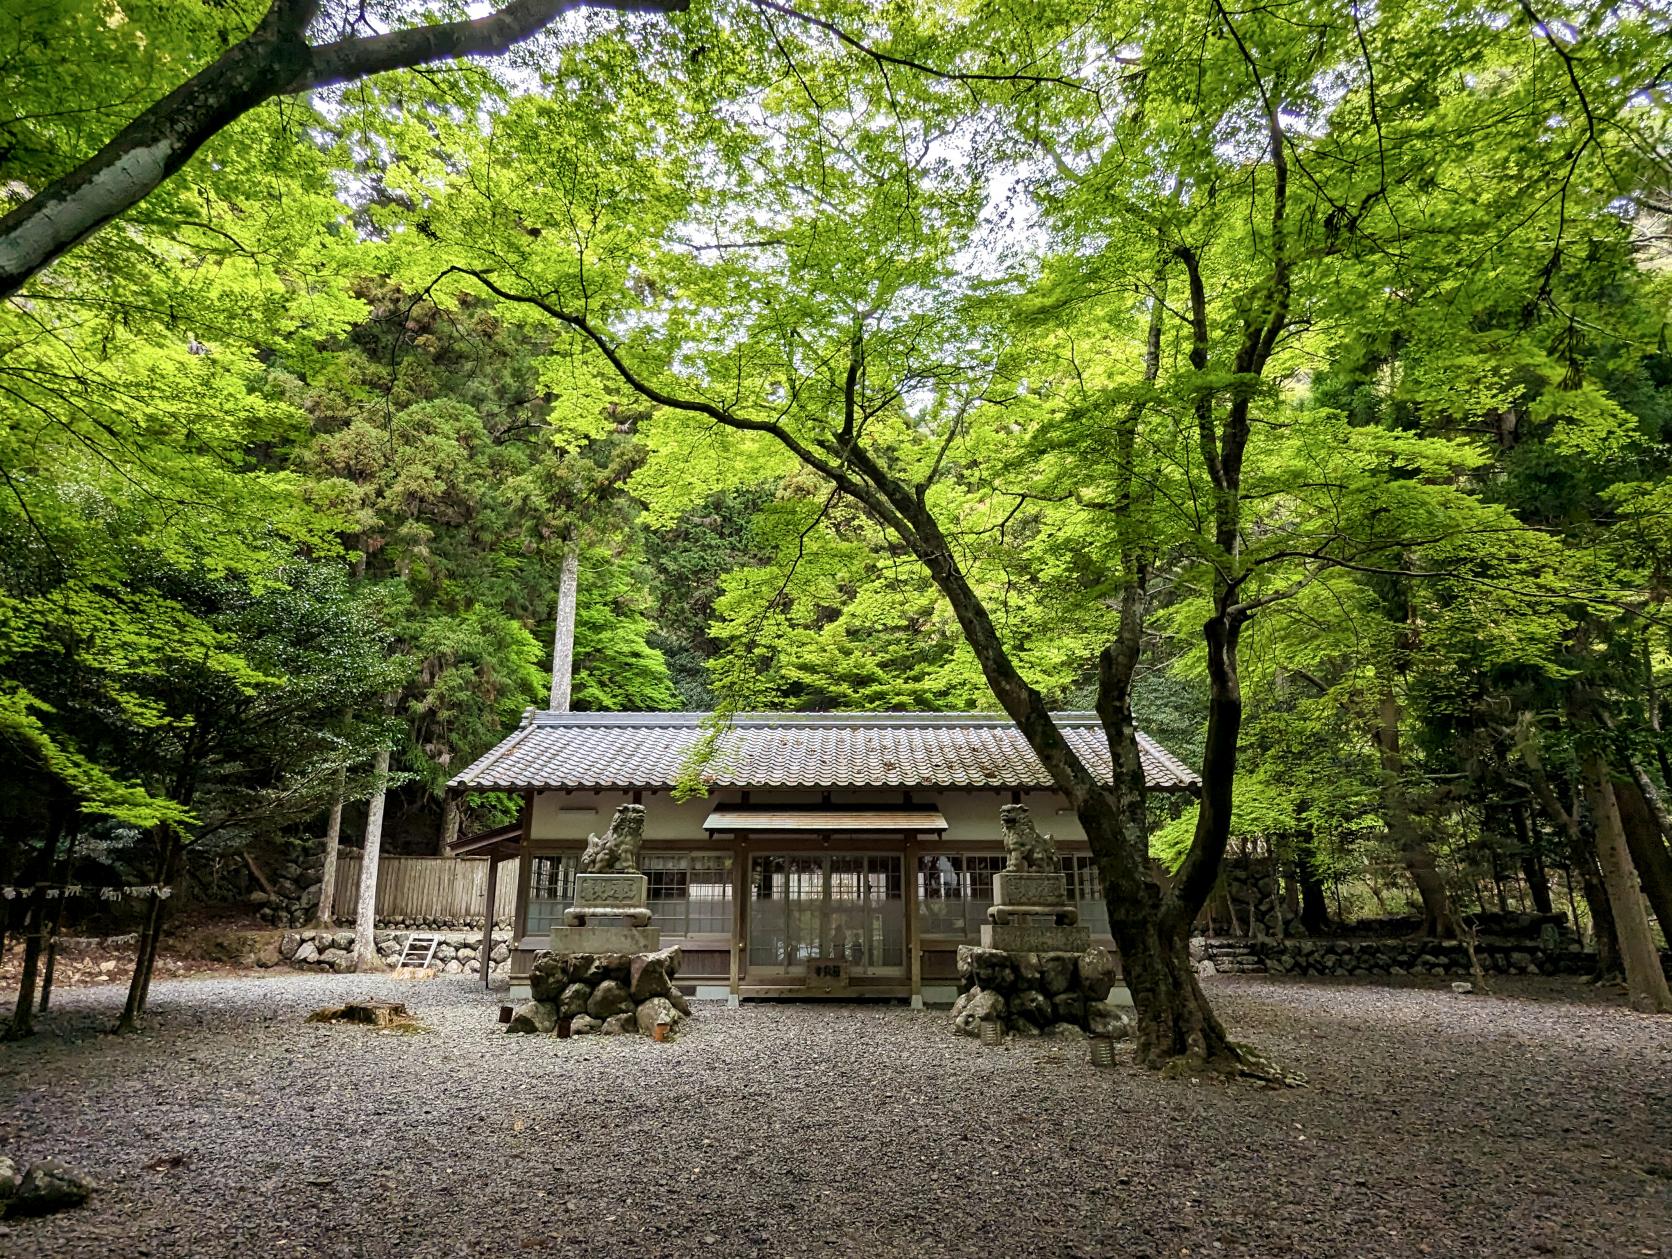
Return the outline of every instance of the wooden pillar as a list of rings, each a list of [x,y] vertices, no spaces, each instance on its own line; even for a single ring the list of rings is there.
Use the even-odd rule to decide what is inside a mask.
[[[479,953],[481,974],[485,989],[491,989],[491,955],[493,948],[493,932],[496,908],[497,871],[500,858],[497,853],[490,851],[487,866],[487,884],[485,896],[485,917],[482,946]]]
[[[525,795],[522,835],[518,860],[518,881],[513,914],[512,933],[512,949],[521,947],[526,928],[527,905],[531,879],[531,830],[535,796],[532,791]]]
[[[919,848],[915,836],[908,835],[905,850],[903,888],[907,946],[910,960],[911,1006],[918,1009],[922,1007],[922,964],[916,884],[919,856]]]
[[[729,982],[730,1000],[734,1004],[739,1000],[743,961],[743,950],[746,946],[748,921],[747,908],[750,889],[747,846],[733,839],[733,886],[734,912],[730,958]]]

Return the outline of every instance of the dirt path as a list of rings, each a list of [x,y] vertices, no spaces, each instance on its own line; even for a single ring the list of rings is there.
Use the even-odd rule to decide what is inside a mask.
[[[107,1186],[81,1211],[0,1226],[0,1256],[203,1256],[706,1255],[1373,1256],[1672,1255],[1672,1023],[1612,1009],[1555,980],[1517,982],[1503,998],[1457,997],[1445,989],[1242,979],[1213,980],[1213,996],[1235,1029],[1309,1074],[1312,1088],[1283,1092],[1161,1081],[1128,1065],[1096,1073],[1082,1048],[1019,1041],[996,1051],[950,1036],[943,1012],[848,1006],[701,1007],[698,1025],[677,1043],[505,1036],[493,1021],[497,1000],[461,977],[413,985],[344,976],[272,975],[159,982],[149,1032],[123,1041],[100,1035],[121,1002],[119,989],[64,991],[47,1035],[0,1051],[0,1149],[24,1159],[55,1154]],[[407,1036],[301,1023],[308,1009],[351,997],[399,993],[431,1030]]]

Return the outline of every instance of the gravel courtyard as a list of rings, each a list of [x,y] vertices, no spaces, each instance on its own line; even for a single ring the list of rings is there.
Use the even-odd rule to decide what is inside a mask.
[[[121,1003],[120,986],[55,993],[53,1031],[0,1051],[0,1148],[22,1160],[57,1155],[103,1186],[82,1210],[0,1226],[0,1256],[236,1256],[719,1255],[1360,1256],[1672,1255],[1672,1023],[1611,1009],[1557,980],[1505,984],[1508,996],[1458,998],[1446,989],[1235,979],[1213,980],[1212,996],[1235,1029],[1309,1074],[1310,1089],[1286,1091],[1161,1081],[1129,1065],[1097,1073],[1082,1047],[1018,1041],[996,1051],[949,1035],[945,1014],[892,1007],[781,1005],[709,1008],[678,1042],[504,1036],[493,1019],[498,1001],[461,976],[414,984],[347,976],[273,975],[159,982],[148,1032],[127,1040],[101,1035]],[[429,1031],[409,1035],[301,1022],[310,1009],[364,994],[406,999]]]

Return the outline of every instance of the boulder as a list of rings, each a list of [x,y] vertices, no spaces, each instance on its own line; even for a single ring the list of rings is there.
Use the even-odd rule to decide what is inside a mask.
[[[252,959],[255,966],[264,969],[271,968],[278,965],[285,959],[282,950],[282,940],[274,938],[268,938],[254,953]]]
[[[1051,1039],[1069,1041],[1083,1041],[1087,1039],[1087,1032],[1080,1027],[1070,1023],[1063,1022],[1052,1024],[1044,1029],[1044,1035]]]
[[[584,1014],[573,1017],[570,1023],[571,1035],[587,1035],[597,1033],[602,1026],[600,1022]]]
[[[1135,1029],[1132,1020],[1123,1010],[1107,1002],[1091,1002],[1086,1005],[1085,1024],[1092,1035],[1120,1040],[1131,1037]]]
[[[22,1182],[22,1175],[16,1164],[10,1157],[0,1154],[0,1218],[6,1214],[10,1203],[15,1196]]]
[[[1009,955],[1018,988],[1022,989],[1041,988],[1041,977],[1040,956],[1036,953],[1013,953]]]
[[[438,945],[435,955],[435,960],[444,962],[453,960],[457,954],[457,950],[453,945],[443,942]]]
[[[1069,991],[1076,983],[1077,955],[1065,953],[1047,953],[1040,955],[1041,987],[1052,997]]]
[[[957,956],[960,976],[973,986],[992,991],[1011,991],[1016,985],[1015,971],[1010,956],[1001,950],[965,945],[959,947]]]
[[[5,1212],[9,1216],[26,1216],[43,1215],[79,1205],[87,1199],[94,1187],[91,1183],[56,1160],[46,1159],[32,1165],[23,1176]]]
[[[676,987],[668,993],[666,999],[681,1015],[688,1017],[693,1013],[686,998]]]
[[[596,985],[608,980],[614,980],[624,985],[630,981],[631,955],[623,954],[600,954],[595,956],[587,956],[587,965],[584,971],[573,974],[572,979]],[[576,955],[578,960],[582,955]]]
[[[677,975],[683,963],[683,952],[679,946],[670,946],[653,952],[631,955],[629,958],[630,966],[636,965],[641,959],[651,960],[659,964],[671,979]]]
[[[280,954],[284,960],[293,960],[302,944],[301,936],[294,931],[284,933],[280,941]]]
[[[337,932],[333,938],[334,947],[345,950],[352,950],[355,943],[355,936],[353,932]]]
[[[666,958],[659,953],[634,955],[630,964],[630,979],[629,990],[634,1001],[643,1003],[652,999],[665,997],[672,989],[672,984],[666,968]]]
[[[319,961],[328,965],[334,970],[341,972],[352,966],[353,954],[342,948],[333,947],[325,950],[319,955]]]
[[[537,955],[530,972],[529,979],[531,994],[537,1001],[559,1001],[570,984],[569,976],[571,958],[561,957],[548,951],[543,951]]]
[[[624,1014],[631,1015],[634,1008],[634,1003],[625,986],[615,979],[604,979],[593,991],[587,1005],[587,1013],[593,1018],[604,1020]]]
[[[293,963],[304,964],[310,964],[319,960],[319,954],[315,944],[312,940],[304,940],[299,945],[292,958]]]
[[[455,958],[445,962],[441,969],[443,974],[455,974],[462,973],[464,965]]]
[[[1018,1021],[1026,1021],[1036,1027],[1042,1027],[1058,1020],[1054,1014],[1052,1000],[1036,989],[1023,989],[1009,999],[1008,1012],[1013,1027]]]
[[[495,945],[490,955],[492,963],[497,964],[501,964],[507,961],[510,955],[510,951],[508,946],[502,942]]]
[[[976,993],[954,1020],[955,1029],[963,1035],[976,1036],[980,1035],[980,1024],[984,1022],[1002,1022],[1006,1009],[1006,1002],[1002,995],[993,991],[983,990]]]
[[[585,1015],[593,990],[585,984],[576,982],[570,984],[563,989],[559,1003],[560,1017],[573,1017]]]
[[[535,1000],[517,1006],[507,1027],[509,1033],[549,1033],[555,1030],[558,1022],[558,1008],[553,1002]]]
[[[1050,1000],[1054,1010],[1054,1017],[1043,1019],[1042,1023],[1063,1022],[1083,1026],[1086,1021],[1086,1000],[1077,990],[1058,994]]]
[[[973,1000],[980,994],[981,990],[977,988],[971,988],[958,996],[951,1009],[951,1016],[955,1024]]]
[[[604,1020],[601,1029],[602,1035],[613,1035],[632,1034],[636,1029],[635,1015],[631,1013],[622,1013],[610,1017]]]
[[[653,1035],[655,1026],[660,1023],[667,1023],[671,1028],[676,1027],[682,1021],[682,1017],[666,998],[658,996],[645,1001],[638,1006],[635,1016],[638,1031],[647,1036]]]
[[[1093,946],[1080,955],[1078,968],[1081,994],[1089,1001],[1105,1001],[1118,976],[1118,967],[1115,957],[1110,951],[1099,946]]]
[[[302,909],[310,911],[319,904],[322,893],[322,884],[314,883],[303,888],[298,896],[299,904]]]

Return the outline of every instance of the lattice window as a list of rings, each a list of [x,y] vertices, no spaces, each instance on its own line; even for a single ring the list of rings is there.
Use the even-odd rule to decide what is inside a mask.
[[[729,854],[658,853],[641,856],[640,867],[648,879],[648,901],[654,924],[667,934],[680,937],[702,934],[729,934],[732,928],[732,860]]]
[[[527,906],[526,931],[530,934],[546,933],[553,925],[561,925],[565,910],[573,903],[575,874],[578,866],[578,856],[573,854],[534,857],[531,861],[531,875]]]
[[[1105,935],[1109,934],[1109,922],[1101,874],[1091,854],[1072,854],[1060,857],[1067,882],[1069,897],[1079,908],[1082,922],[1095,934]]]

